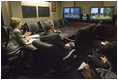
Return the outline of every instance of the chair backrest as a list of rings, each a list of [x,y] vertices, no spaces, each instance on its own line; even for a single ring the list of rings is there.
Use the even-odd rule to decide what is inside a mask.
[[[103,29],[103,28],[101,24],[97,24],[95,28],[94,28],[92,32],[94,36],[95,39],[101,38],[99,37],[102,36],[103,32],[102,33]]]
[[[31,31],[33,35],[34,34],[38,33],[42,31],[42,27],[40,23],[41,22],[27,22],[24,24],[24,28],[25,26],[26,28],[30,33]]]
[[[8,63],[8,56],[6,55],[7,53],[5,48],[6,44],[7,43],[3,44],[5,43],[1,44],[1,65],[7,65]]]
[[[52,44],[49,44],[50,43],[42,42],[42,41],[38,41],[38,40],[33,41],[32,44],[37,48],[36,53],[40,53],[40,56],[39,57],[42,57],[40,58],[43,63],[50,67],[56,67],[57,65],[59,66],[60,63],[62,61],[62,58],[60,57],[61,52],[58,50],[58,48]],[[38,56],[38,55],[37,56]]]
[[[38,23],[40,31],[40,32],[44,31],[43,24],[42,23],[44,22],[40,21]]]
[[[11,28],[12,30],[11,26],[7,26],[5,25],[1,28],[3,28],[5,32],[5,34],[1,34],[6,36],[6,41],[4,42],[7,42],[5,46],[6,47],[7,47],[9,40],[9,35]]]
[[[50,44],[36,40],[32,42],[33,45],[39,49],[43,50],[48,49],[54,47],[52,46],[54,45]]]
[[[60,24],[59,24],[58,20],[53,20],[54,26],[55,29],[59,29],[60,28]]]
[[[31,43],[34,45],[37,49],[38,47],[38,51],[39,50],[42,52],[47,54],[48,53],[52,53],[50,54],[55,53],[56,53],[55,56],[57,56],[61,57],[61,53],[59,52],[61,52],[55,45],[44,42],[36,40]]]
[[[40,23],[42,27],[43,31],[44,29],[44,21],[40,21]]]
[[[64,27],[68,26],[68,20],[66,19],[62,19],[62,22]]]
[[[95,25],[96,24],[92,25],[80,28],[77,33],[75,40],[75,47],[77,50],[81,50],[82,51],[88,48],[93,41],[93,33],[92,32]]]

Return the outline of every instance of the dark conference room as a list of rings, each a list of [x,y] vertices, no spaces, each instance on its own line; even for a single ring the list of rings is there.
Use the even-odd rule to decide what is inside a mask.
[[[30,1],[24,0],[26,1],[1,1],[1,79],[117,79],[117,0],[109,1],[71,1],[43,1],[34,0]]]

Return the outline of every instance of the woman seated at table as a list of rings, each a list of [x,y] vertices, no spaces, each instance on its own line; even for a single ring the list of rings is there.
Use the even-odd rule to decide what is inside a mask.
[[[33,50],[35,48],[33,46],[27,45],[26,46],[27,40],[26,41],[24,37],[27,37],[26,33],[23,38],[22,32],[18,29],[21,27],[21,20],[18,18],[13,18],[13,16],[10,20],[10,25],[12,29],[11,30],[9,34],[9,41],[7,47],[7,53],[14,51],[21,46],[22,46],[27,49],[29,50]],[[19,54],[19,52],[18,52],[16,53],[11,57],[10,56],[9,61],[13,60],[15,57],[16,59]],[[31,55],[31,53],[26,54],[28,55]],[[31,62],[31,58],[30,61],[28,62]],[[30,56],[30,57],[31,57],[32,56]]]

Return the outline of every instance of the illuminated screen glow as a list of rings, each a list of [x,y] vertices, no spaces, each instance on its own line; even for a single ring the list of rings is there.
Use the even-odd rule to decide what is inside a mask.
[[[80,17],[80,8],[64,8],[64,18],[75,19],[79,19]]]
[[[90,19],[95,19],[102,20],[100,19],[105,20],[112,20],[113,16],[112,18],[113,14],[113,7],[101,7],[97,8],[91,8],[91,14],[90,12],[91,16],[90,14]]]

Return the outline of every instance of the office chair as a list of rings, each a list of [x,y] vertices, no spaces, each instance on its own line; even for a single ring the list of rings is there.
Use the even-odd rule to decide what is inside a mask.
[[[1,59],[2,73],[2,78],[4,79],[9,78],[13,78],[14,76],[13,75],[15,74],[13,74],[15,70],[17,71],[18,71],[20,70],[16,70],[16,69],[21,66],[18,65],[22,65],[21,61],[22,62],[23,55],[21,55],[23,51],[27,50],[22,47],[24,46],[21,46],[15,50],[11,52],[8,53],[6,49],[7,46],[9,42],[9,35],[11,28],[9,25],[8,27],[4,27],[6,28],[6,32],[7,40],[3,43],[1,45]],[[16,55],[15,57],[15,53],[18,53],[17,57]]]
[[[53,20],[54,26],[56,30],[60,28],[59,22],[57,20]]]
[[[100,38],[103,34],[104,27],[102,27],[102,24],[97,24],[95,28],[94,28],[92,32],[94,36],[94,39],[97,39],[95,40],[99,39],[100,39]]]
[[[43,29],[44,29],[44,21],[39,21]]]
[[[43,54],[43,56],[39,55],[41,58],[43,58],[45,61],[41,60],[43,63],[47,63],[48,69],[49,67],[53,67],[53,69],[56,69],[58,71],[58,70],[62,70],[63,71],[65,69],[66,66],[63,65],[71,65],[72,67],[71,69],[72,71],[77,71],[78,68],[77,66],[80,66],[80,65],[76,65],[77,63],[72,61],[76,61],[74,60],[75,58],[74,58],[74,55],[77,55],[75,54],[76,52],[75,52],[75,49],[73,49],[66,56],[63,57],[60,57],[60,55],[58,53],[60,53],[60,51],[58,50],[58,48],[55,46],[51,44],[48,43],[42,42],[41,41],[33,41],[33,43],[32,44],[39,49],[38,50],[39,50],[40,54],[42,53]],[[91,65],[91,61],[89,60],[89,56],[88,59],[86,59],[87,57],[86,58],[84,57],[83,61],[84,61],[89,64],[91,69],[93,69],[94,71],[97,75],[98,78],[100,78],[99,75],[95,72],[95,67],[93,66],[93,64]],[[78,75],[80,78],[84,78],[83,75],[80,73],[79,72],[81,72],[81,71],[78,71],[79,75]],[[37,61],[38,62],[38,64],[41,64],[39,63],[39,60]],[[51,53],[55,53],[55,55],[53,54],[53,55]],[[54,58],[52,59],[52,55]],[[47,54],[49,55],[46,57]],[[78,59],[79,62],[80,60]],[[45,54],[46,52],[47,54]],[[87,60],[85,61],[85,59]],[[76,65],[76,68],[75,65]],[[45,56],[43,57],[43,56]],[[73,63],[75,63],[73,64]],[[56,66],[54,67],[54,66]],[[59,67],[59,66],[61,66]],[[55,67],[57,67],[55,68]],[[39,57],[38,57],[39,58]],[[50,57],[50,58],[49,58]],[[52,59],[52,60],[51,59]],[[50,60],[50,61],[49,60]],[[57,68],[57,69],[56,68]]]
[[[12,30],[11,26],[5,26],[5,25],[1,27],[4,29],[5,33],[4,35],[6,36],[6,39],[4,43],[3,43],[5,47],[6,48],[8,44],[9,40],[9,35],[11,28]],[[3,34],[2,33],[2,35],[3,35]]]
[[[50,43],[42,42],[42,41],[33,41],[33,43],[32,43],[36,48],[38,48],[39,51],[40,51],[40,53],[42,53],[44,57],[45,56],[44,58],[46,59],[46,56],[45,55],[49,55],[47,56],[47,59],[51,60],[52,61],[51,63],[52,63],[52,64],[50,64],[51,65],[53,64],[53,67],[54,65],[58,65],[59,66],[58,64],[60,64],[62,62],[63,63],[63,61],[65,62],[65,61],[68,61],[69,59],[73,57],[73,53],[74,53],[75,49],[73,49],[70,52],[64,55],[60,53],[64,53],[61,51],[55,45],[49,44]],[[48,62],[48,60],[47,60],[47,63],[49,64]],[[53,57],[51,58],[51,57]],[[66,56],[65,56],[66,55]],[[51,59],[52,59],[52,60]],[[46,61],[46,60],[45,60]],[[60,65],[61,66],[61,65]]]
[[[64,27],[68,27],[68,20],[66,19],[62,19],[63,28]]]
[[[77,51],[78,49],[80,53],[83,53],[83,50],[84,51],[89,47],[92,41],[91,29],[90,31],[91,27],[89,26],[88,26],[84,28],[80,28],[77,33],[75,40],[75,47]],[[82,51],[82,52],[81,52],[81,51]]]
[[[15,50],[15,51],[12,51],[13,52],[7,53],[5,46],[7,44],[6,42],[2,44],[1,44],[1,70],[2,72],[1,72],[1,77],[2,79],[8,79],[9,78],[10,79],[10,78],[13,78],[13,75],[12,74],[13,74],[13,71],[15,71],[16,68],[16,65],[18,66],[17,64],[14,64],[14,62],[16,62],[18,60],[18,58],[20,58],[21,51],[20,50],[22,49],[22,47],[19,47],[18,49]],[[19,52],[19,55],[17,56],[17,58],[14,58],[11,61],[9,61],[9,58],[11,58],[15,53]],[[19,62],[17,62],[19,64]],[[20,52],[19,51],[20,51]]]
[[[77,34],[75,35],[75,39],[73,40],[74,39],[64,38],[64,42],[70,43],[72,48],[75,49],[76,46],[75,45],[76,42],[79,42],[77,41],[78,40],[77,37],[80,37],[80,35],[76,35],[81,33],[81,30],[86,30],[85,33],[86,34],[86,37],[88,35],[88,37],[92,37],[93,35],[91,31],[93,30],[93,28],[95,28],[96,27],[96,24],[94,23],[88,26],[85,26],[85,27],[79,28],[79,30],[78,30]],[[83,33],[81,36],[85,36]],[[90,31],[90,32],[87,32],[87,31]],[[86,30],[87,28],[88,30]],[[89,40],[93,38],[91,38]],[[81,39],[83,39],[81,38]],[[83,41],[83,40],[82,41]],[[81,43],[81,42],[80,43]]]
[[[27,22],[24,24],[24,28],[25,27],[27,31],[32,32],[32,34],[35,34],[43,31],[43,30],[42,26],[40,22]]]
[[[50,68],[54,69],[54,71],[52,74],[51,71],[49,76],[56,73],[57,72],[58,74],[58,71],[61,72],[62,72],[62,74],[59,73],[60,75],[57,76],[60,77],[61,77],[63,73],[63,72],[64,71],[68,70],[74,72],[74,71],[78,73],[79,74],[77,78],[83,79],[82,78],[84,77],[78,72],[80,71],[75,71],[75,69],[74,65],[77,65],[74,63],[74,59],[75,49],[73,49],[68,53],[64,56],[61,56],[61,53],[64,53],[58,49],[55,45],[40,41],[33,41],[33,43],[32,44],[39,49],[36,50],[39,50],[40,54],[44,54],[41,56],[42,55],[38,55],[38,57],[36,55],[37,58],[41,58],[39,59],[43,58],[43,60],[38,60],[37,61],[38,65],[39,64],[41,63],[38,61],[41,61],[43,63],[45,63],[48,68]],[[39,66],[38,68],[41,66],[40,64]]]
[[[57,33],[63,33],[58,29],[61,27],[58,21],[59,20],[53,20],[54,26],[55,29]]]
[[[99,42],[95,41],[99,39],[96,38],[96,35],[100,35],[102,30],[101,24],[96,24],[98,25],[94,24],[92,25],[80,28],[77,33],[75,41],[75,46],[76,50],[83,51],[81,52],[85,51],[84,52],[88,49],[89,49],[88,53],[90,51],[91,54],[92,49],[96,49],[94,48],[98,49],[102,46],[101,45],[97,43]]]

